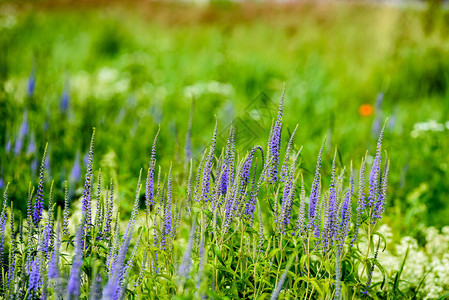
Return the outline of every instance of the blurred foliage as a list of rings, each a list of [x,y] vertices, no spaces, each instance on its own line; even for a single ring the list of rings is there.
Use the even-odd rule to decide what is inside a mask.
[[[331,162],[334,147],[339,147],[342,165],[356,159],[368,146],[372,156],[379,125],[389,116],[389,122],[384,144],[392,163],[388,213],[394,228],[408,233],[419,222],[440,227],[447,224],[449,185],[449,126],[440,131],[425,131],[417,137],[410,136],[416,123],[432,120],[446,124],[449,119],[449,31],[449,12],[434,2],[424,9],[400,8],[354,4],[294,4],[283,5],[235,4],[215,0],[211,6],[201,6],[152,3],[112,4],[107,8],[83,2],[78,6],[70,2],[49,5],[6,3],[0,5],[0,142],[1,179],[24,183],[11,185],[10,195],[14,199],[25,199],[27,182],[36,183],[36,172],[30,172],[30,165],[39,160],[46,140],[50,145],[50,167],[48,179],[53,178],[59,191],[64,180],[68,179],[77,153],[85,156],[93,126],[97,128],[96,163],[107,169],[108,175],[126,185],[122,192],[131,190],[138,170],[148,164],[152,140],[160,123],[161,129],[157,158],[163,166],[184,164],[184,150],[190,110],[193,102],[192,152],[195,160],[210,141],[215,113],[224,132],[232,121],[238,125],[241,155],[248,149],[246,142],[265,145],[272,116],[269,110],[260,110],[260,103],[278,103],[282,82],[286,83],[286,112],[284,118],[288,135],[299,122],[297,145],[304,145],[304,157],[313,157],[327,134],[326,161]],[[7,142],[16,143],[25,109],[27,113],[29,127],[21,154],[6,151]],[[311,182],[315,160],[301,161],[307,182]],[[34,69],[36,78],[34,96],[27,96],[27,81]],[[61,96],[66,88],[70,96],[68,111],[61,111]],[[27,154],[31,131],[35,134],[37,150]],[[374,107],[374,112],[364,116],[359,109],[363,103]],[[82,183],[78,181],[70,186],[74,197],[78,196]],[[15,206],[24,210],[24,201]],[[380,91],[384,97],[375,103]],[[324,172],[330,174],[329,162]],[[58,194],[57,201],[62,202],[62,194]],[[219,139],[219,148],[225,142]]]

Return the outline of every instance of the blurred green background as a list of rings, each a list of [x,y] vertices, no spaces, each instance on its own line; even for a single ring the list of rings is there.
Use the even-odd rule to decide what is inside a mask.
[[[237,126],[239,150],[242,156],[251,145],[260,144],[265,147],[271,121],[275,115],[284,81],[286,85],[283,143],[284,148],[295,125],[300,124],[295,145],[304,146],[301,165],[310,185],[319,148],[326,135],[327,141],[324,172],[329,174],[334,147],[340,150],[340,163],[349,166],[352,159],[357,169],[366,150],[373,156],[379,128],[389,116],[384,145],[391,160],[388,205],[385,217],[395,232],[413,234],[422,225],[447,226],[449,187],[449,11],[437,3],[422,3],[416,6],[403,6],[348,3],[307,3],[293,4],[212,2],[204,5],[182,3],[70,1],[56,2],[1,2],[0,10],[0,185],[11,180],[10,193],[16,207],[24,210],[29,182],[37,183],[37,169],[45,143],[49,141],[48,182],[53,178],[59,190],[56,198],[61,202],[63,181],[70,180],[73,197],[79,196],[83,178],[77,176],[77,164],[83,165],[93,127],[97,128],[94,168],[101,167],[106,181],[110,176],[119,182],[121,195],[132,194],[139,169],[148,165],[152,141],[160,123],[161,127],[157,158],[164,168],[172,161],[177,166],[178,182],[183,180],[186,135],[193,102],[192,155],[195,160],[210,141],[216,116],[219,122],[219,147],[223,146],[227,128],[232,122]],[[124,208],[133,204],[123,203]]]

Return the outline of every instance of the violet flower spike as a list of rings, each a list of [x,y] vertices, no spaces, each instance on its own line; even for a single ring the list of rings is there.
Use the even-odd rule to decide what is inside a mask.
[[[244,213],[245,217],[249,218],[252,225],[253,216],[255,208],[255,204],[257,200],[258,192],[258,187],[256,183],[257,160],[256,160],[252,178],[251,190],[249,199],[247,200]]]
[[[105,221],[105,225],[104,229],[103,234],[106,234],[111,232],[111,227],[113,216],[114,199],[114,195],[113,182],[111,178],[110,185],[110,192],[109,199],[110,200],[106,199],[107,205],[106,204]]]
[[[328,214],[327,222],[325,230],[325,237],[324,244],[326,249],[332,245],[336,234],[336,218],[337,208],[336,210],[337,204],[337,190],[336,183],[337,185],[336,170],[336,166],[337,148],[335,151],[332,166],[332,173],[330,186],[329,191],[328,207],[326,211]]]
[[[3,196],[3,202],[2,209],[0,215],[0,272],[4,271],[6,272],[4,264],[4,257],[5,235],[5,231],[7,219],[7,201],[8,203],[7,195],[9,184],[8,182],[4,191]],[[3,276],[0,276],[0,287],[1,287]]]
[[[101,224],[103,224],[103,219],[102,215],[103,215],[102,209],[101,192],[101,169],[100,167],[97,179],[96,201],[96,210],[95,221],[94,225],[98,227],[99,230],[101,228]]]
[[[187,188],[187,197],[188,211],[190,212],[193,199],[193,191],[192,187],[193,173],[193,163],[191,159],[190,163],[189,174]]]
[[[69,235],[69,229],[68,231],[69,221],[69,200],[68,183],[69,182],[65,181],[65,187],[64,200],[63,219],[63,234],[65,235]]]
[[[369,188],[368,203],[370,208],[374,207],[375,202],[376,203],[379,192],[378,188],[379,186],[380,166],[381,162],[382,142],[385,125],[384,125],[379,135],[376,152],[376,154],[370,174],[369,181]]]
[[[71,182],[77,183],[80,181],[81,177],[81,171],[80,158],[80,154],[79,149],[76,154],[75,160],[73,164],[73,166],[70,173],[70,178]]]
[[[10,256],[9,263],[9,267],[7,275],[7,280],[6,291],[8,291],[9,290],[11,285],[14,284],[15,279],[16,261],[15,255],[17,247],[17,242],[15,237],[14,236],[11,240]],[[0,269],[1,271],[1,266]]]
[[[61,113],[66,113],[69,107],[70,101],[69,87],[69,83],[67,79],[63,93],[61,97],[60,105],[60,109]]]
[[[53,225],[53,187],[54,181],[52,181],[50,189],[49,207],[48,212],[47,222],[44,228],[43,238],[41,246],[41,250],[45,256],[46,257],[48,258],[50,253],[49,254],[50,246],[50,240],[52,239]]]
[[[40,273],[41,260],[39,256],[35,256],[33,260],[30,265],[29,281],[28,286],[28,293],[33,296],[31,297],[37,296],[38,290],[40,287],[42,283],[42,279]]]
[[[354,227],[354,235],[351,241],[351,246],[352,246],[357,242],[360,224],[361,224],[362,214],[366,207],[365,194],[365,175],[366,155],[362,160],[359,175],[359,183],[358,198],[357,209],[356,207],[357,212],[357,216],[356,221]]]
[[[117,300],[121,299],[122,293],[122,283],[120,282],[121,276],[120,276],[123,271],[125,258],[130,242],[132,236],[132,232],[124,241],[120,248],[119,253],[117,259],[113,263],[111,267],[111,275],[103,291],[102,299],[106,299]]]
[[[184,158],[185,164],[187,164],[191,161],[192,157],[191,142],[191,136],[193,121],[194,105],[194,101],[192,98],[192,102],[189,117],[188,128],[186,136],[185,146],[184,153]]]
[[[31,181],[29,184],[27,200],[27,224],[29,229],[30,229],[33,222],[33,205],[32,201],[34,190],[34,186],[32,189],[31,183]]]
[[[154,205],[154,186],[153,188],[154,182],[153,183],[154,177],[154,173],[156,161],[156,145],[157,141],[160,131],[160,126],[153,141],[153,142],[150,161],[148,169],[148,172],[146,182],[145,200],[147,213],[149,213],[150,209],[150,207]]]
[[[338,246],[338,255],[341,255],[343,248],[348,232],[349,225],[351,220],[352,211],[351,206],[354,184],[354,175],[352,169],[352,162],[351,164],[351,168],[350,185],[346,193],[345,198],[342,205],[340,223],[338,230],[339,237]]]
[[[309,203],[308,220],[309,224],[308,222],[309,229],[315,228],[314,227],[315,219],[316,215],[318,200],[319,202],[320,186],[320,182],[321,176],[320,172],[321,168],[321,162],[324,146],[326,139],[325,139],[321,147],[320,151],[318,155],[316,169],[314,179],[312,185]]]
[[[38,225],[42,218],[43,208],[43,200],[44,194],[43,196],[44,190],[43,192],[44,186],[44,178],[45,164],[48,145],[48,143],[46,143],[44,151],[40,168],[39,179],[39,183],[38,187],[35,201],[34,205],[33,218],[33,223],[37,229]]]
[[[76,230],[75,247],[75,252],[68,282],[67,287],[67,291],[68,299],[78,299],[80,294],[81,272],[81,268],[83,264],[83,251],[82,246],[83,248],[82,237],[82,230],[81,226]]]
[[[88,160],[86,166],[87,169],[83,193],[82,206],[82,215],[84,219],[86,225],[91,225],[91,206],[92,182],[93,170],[92,170],[94,150],[95,132],[95,128],[94,126],[90,146]]]
[[[235,128],[231,125],[227,142],[224,161],[222,166],[221,186],[221,194],[226,195],[229,181],[233,182],[232,181],[234,169],[235,157],[234,151],[235,139]]]
[[[30,138],[27,149],[27,154],[30,155],[34,154],[36,150],[36,143],[35,134],[33,131],[30,135]]]
[[[202,183],[202,198],[201,196],[202,201],[207,202],[208,202],[209,197],[210,185],[210,176],[211,174],[214,155],[216,143],[218,124],[218,120],[216,120],[215,128],[214,131],[211,145],[209,151],[209,153],[207,157],[204,165]]]
[[[36,79],[36,69],[34,65],[32,69],[32,70],[28,79],[27,90],[27,97],[33,97],[35,89]]]
[[[164,206],[164,225],[162,235],[162,241],[163,249],[165,250],[167,249],[167,245],[166,241],[167,237],[169,237],[172,230],[172,192],[171,177],[171,173],[172,167],[170,164],[169,174],[168,172],[167,191],[167,197],[166,202]]]
[[[380,220],[385,209],[387,190],[387,186],[389,167],[389,161],[386,157],[383,174],[381,180],[381,186],[379,194],[376,202],[374,206],[374,209],[372,218],[374,219],[374,224],[379,218]]]
[[[282,131],[283,123],[282,125],[283,109],[283,103],[285,92],[285,84],[281,96],[280,103],[277,118],[272,131],[271,138],[269,141],[270,147],[269,159],[271,160],[270,173],[269,171],[270,178],[270,182],[274,183],[278,181],[278,171],[280,151],[281,139]]]
[[[288,192],[288,193],[284,199],[284,197],[285,193],[283,196],[282,211],[281,215],[282,219],[280,220],[283,228],[283,232],[281,233],[285,233],[286,228],[290,223],[292,204],[294,198],[295,192],[296,183],[297,179],[292,178],[294,174],[291,174],[285,188]]]

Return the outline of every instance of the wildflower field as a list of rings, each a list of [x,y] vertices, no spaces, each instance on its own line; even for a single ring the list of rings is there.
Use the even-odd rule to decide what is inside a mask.
[[[449,9],[435,2],[401,6],[333,2],[319,3],[239,3],[215,0],[207,4],[126,1],[0,1],[0,193],[0,299],[448,299],[449,291]]]

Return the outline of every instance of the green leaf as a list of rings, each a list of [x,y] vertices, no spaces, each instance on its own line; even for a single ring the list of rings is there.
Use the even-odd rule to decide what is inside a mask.
[[[213,245],[213,249],[214,253],[218,259],[224,267],[227,267],[226,264],[223,259],[221,250],[217,245]]]
[[[393,292],[395,295],[398,290],[399,292],[399,287],[398,289],[399,283],[399,279],[401,275],[407,258],[410,250],[410,248],[408,247],[405,254],[403,261],[402,260],[401,266],[395,277],[394,283],[393,286]]]

